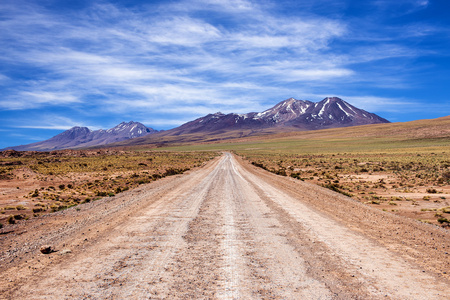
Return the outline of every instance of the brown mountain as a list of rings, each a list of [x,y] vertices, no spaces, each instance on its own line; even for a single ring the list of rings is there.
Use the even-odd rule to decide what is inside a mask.
[[[224,114],[219,112],[202,117],[182,125],[174,129],[168,131],[163,135],[178,135],[203,132],[215,132],[222,133],[226,131],[245,129],[259,130],[274,127],[292,127],[298,130],[312,130],[341,127],[383,123],[390,122],[374,114],[355,107],[337,97],[329,97],[317,103],[290,98],[279,103],[273,107],[263,112],[259,113],[235,114],[236,113]]]
[[[221,133],[226,131],[244,129],[260,130],[265,128],[278,127],[292,127],[298,130],[311,130],[362,125],[384,123],[389,123],[389,121],[352,105],[337,97],[328,97],[317,103],[303,100],[296,100],[292,98],[283,101],[271,108],[260,113],[235,114],[233,113],[229,114],[217,113],[208,115],[182,125],[166,132],[164,135],[180,135],[189,133],[208,132],[216,132]]]
[[[316,103],[310,101],[298,100],[291,98],[283,101],[271,108],[260,113],[254,112],[243,114],[230,113],[226,114],[219,112],[202,117],[184,124],[176,128],[148,136],[114,144],[124,146],[154,144],[163,146],[167,144],[201,142],[219,140],[272,133],[283,131],[301,131],[354,126],[371,124],[390,123],[387,120],[367,111],[357,108],[337,97],[328,97],[321,101]]]
[[[19,151],[45,151],[65,149],[83,148],[104,145],[143,136],[157,132],[156,130],[147,127],[140,123],[131,121],[127,123],[123,122],[112,128],[107,130],[100,129],[100,130],[93,131],[86,127],[79,127],[77,126],[63,132],[47,140],[31,144],[9,147],[3,150],[13,149]]]
[[[111,129],[92,131],[85,127],[74,127],[48,140],[36,143],[3,149],[46,151],[51,150],[95,147],[109,145],[113,146],[154,145],[163,145],[181,143],[190,143],[211,141],[289,131],[302,131],[344,127],[372,124],[388,123],[390,122],[374,114],[355,107],[339,98],[335,97],[328,97],[317,103],[305,100],[298,100],[291,98],[283,101],[271,108],[259,113],[255,112],[240,114],[231,113],[227,114],[220,113],[210,114],[189,122],[170,130],[159,132],[136,122],[122,123]]]

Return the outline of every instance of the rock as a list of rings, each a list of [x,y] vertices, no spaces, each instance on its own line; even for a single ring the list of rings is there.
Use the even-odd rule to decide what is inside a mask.
[[[48,245],[43,245],[45,246],[41,246],[40,251],[43,254],[49,254],[53,252],[54,252],[54,250],[52,246]]]
[[[64,255],[72,253],[73,252],[69,249],[64,249],[58,254],[63,255]]]

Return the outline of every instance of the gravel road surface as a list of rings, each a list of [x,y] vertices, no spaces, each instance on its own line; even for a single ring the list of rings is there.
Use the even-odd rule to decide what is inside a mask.
[[[450,295],[449,269],[450,263],[450,233],[440,228],[395,216],[366,206],[337,193],[290,178],[275,175],[253,166],[232,154],[226,153],[205,166],[182,175],[165,178],[134,190],[40,218],[14,228],[14,232],[1,235],[0,272],[0,298],[5,299],[382,299],[448,299]],[[56,251],[46,255],[39,252],[40,247],[45,244],[52,245]]]

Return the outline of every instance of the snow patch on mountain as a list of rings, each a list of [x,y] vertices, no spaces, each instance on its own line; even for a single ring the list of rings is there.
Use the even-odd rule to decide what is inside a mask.
[[[138,122],[129,121],[131,122],[123,122],[112,128],[105,130],[102,129],[93,131],[86,127],[82,127],[76,126],[53,137],[45,141],[35,143],[31,144],[12,147],[6,149],[11,149],[24,151],[28,150],[33,151],[44,151],[66,149],[81,148],[98,146],[139,137],[157,132],[155,129],[149,128]]]

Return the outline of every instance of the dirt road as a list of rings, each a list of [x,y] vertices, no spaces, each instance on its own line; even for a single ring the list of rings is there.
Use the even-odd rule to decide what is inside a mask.
[[[401,218],[372,209],[339,194],[289,178],[280,177],[256,168],[228,153],[206,166],[183,175],[167,178],[111,198],[107,198],[37,220],[2,237],[0,288],[0,297],[7,299],[172,299],[199,298],[240,299],[448,299],[450,288],[448,277],[450,262],[450,234],[443,229]],[[41,244],[52,244],[57,251],[47,256],[38,252]]]

